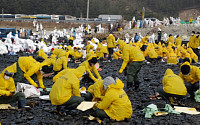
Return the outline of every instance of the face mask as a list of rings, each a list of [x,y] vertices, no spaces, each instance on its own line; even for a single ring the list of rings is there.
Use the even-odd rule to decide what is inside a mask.
[[[81,51],[82,50],[78,50],[79,54]]]
[[[79,81],[81,81],[83,77],[81,77],[80,76]]]
[[[100,52],[98,49],[97,52]]]
[[[5,74],[4,79],[8,80],[10,77],[11,76],[6,76]]]
[[[192,37],[194,34],[191,34]]]

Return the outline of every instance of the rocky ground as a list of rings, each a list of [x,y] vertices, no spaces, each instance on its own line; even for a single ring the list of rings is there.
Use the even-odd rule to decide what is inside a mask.
[[[146,125],[155,124],[166,125],[171,124],[175,125],[179,124],[188,125],[198,125],[200,122],[199,115],[195,115],[181,114],[180,115],[174,114],[170,114],[163,116],[158,117],[154,116],[150,119],[146,119],[141,111],[143,109],[149,104],[153,104],[164,103],[164,100],[150,100],[148,96],[151,95],[155,95],[156,91],[158,87],[162,86],[162,78],[167,68],[171,68],[176,74],[179,74],[179,65],[167,65],[164,63],[158,63],[145,64],[139,73],[139,77],[141,82],[140,87],[140,91],[138,92],[129,93],[128,95],[132,103],[133,113],[131,119],[127,121],[116,122],[112,120],[106,119],[102,119],[102,124],[118,124],[122,125],[129,124],[138,124],[138,125],[142,124]],[[27,99],[27,102],[34,101],[39,101],[39,104],[35,105],[30,111],[22,110],[23,111],[15,110],[0,110],[0,122],[7,125],[14,124],[43,124],[71,124],[97,124],[97,121],[90,121],[84,118],[85,114],[79,111],[73,111],[69,112],[67,116],[61,116],[53,112],[56,107],[52,105],[49,101],[43,101],[37,98],[32,99]],[[108,76],[118,77],[126,84],[126,78],[123,74],[119,76],[118,71],[122,63],[122,60],[116,60],[111,63],[107,62],[99,62],[102,69],[103,70],[99,72],[103,79]],[[0,72],[2,70],[16,61],[18,56],[0,56]],[[195,102],[196,101],[188,99],[183,103],[190,107],[195,107],[200,104]],[[53,83],[50,78],[44,78],[44,85],[47,87],[51,87]],[[69,63],[69,68],[74,68],[78,66],[78,64]],[[89,82],[80,85],[88,87],[88,86],[93,83]],[[15,106],[18,104],[13,104],[11,105]],[[41,94],[47,94],[46,92]],[[26,56],[25,55],[20,56]]]

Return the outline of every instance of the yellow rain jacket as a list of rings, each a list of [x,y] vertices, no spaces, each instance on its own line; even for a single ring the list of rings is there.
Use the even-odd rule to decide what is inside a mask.
[[[63,56],[57,59],[53,66],[53,70],[56,71],[60,71],[63,67],[63,69],[67,69],[68,59],[68,54],[67,56]]]
[[[163,85],[163,90],[167,93],[179,95],[185,95],[187,94],[187,90],[185,86],[184,82],[178,75],[174,74],[172,70],[171,69],[167,69],[164,76],[162,81]]]
[[[182,64],[181,67],[184,65],[189,65],[190,66],[190,71],[189,75],[186,76],[184,75],[180,72],[179,76],[184,80],[185,80],[189,83],[193,84],[199,81],[200,81],[200,70],[197,66],[193,66],[189,64],[191,63],[188,62],[186,62]]]
[[[122,57],[122,53],[121,55],[120,51],[116,51],[118,52],[114,52],[113,55],[113,59],[119,59],[119,57]]]
[[[80,87],[80,83],[79,78],[84,74],[85,68],[86,67],[80,67],[83,69],[76,71],[67,73],[56,80],[56,81],[53,85],[49,95],[51,102],[54,105],[61,105],[68,101],[71,97],[72,96],[76,96],[80,97],[80,93],[79,89]]]
[[[167,64],[173,63],[171,64],[177,64],[177,56],[173,51],[173,49],[170,49],[169,54],[167,56]]]
[[[15,91],[15,84],[13,79],[11,76],[7,81],[4,77],[4,73],[1,73],[0,76],[0,96],[10,96],[11,92],[10,94],[11,91]]]
[[[182,42],[182,40],[180,36],[176,38],[175,45],[177,46],[181,46]]]
[[[105,111],[108,116],[112,119],[118,121],[124,120],[126,118],[131,118],[132,112],[133,112],[132,109],[131,103],[127,95],[123,89],[124,85],[120,79],[119,78],[116,82],[116,85],[113,84],[109,85],[105,93],[105,95],[102,101],[96,104],[96,107]]]
[[[189,53],[183,48],[181,48],[182,55],[181,56],[182,59],[185,59],[186,57],[190,59],[191,62],[191,58]]]
[[[143,37],[141,41],[142,44],[145,45],[147,44],[149,36],[145,36],[147,37]]]
[[[94,83],[94,84],[89,86],[88,91],[89,92],[93,95],[93,98],[99,98],[103,99],[103,97],[105,94],[105,90],[103,84],[103,80],[98,80],[98,81]]]
[[[192,47],[197,48],[198,48],[200,44],[198,43],[200,42],[199,37],[197,39],[197,36],[194,40],[194,46]]]
[[[162,53],[163,51],[163,56],[161,57],[168,57],[166,56],[170,53],[169,52],[166,47],[163,47]]]
[[[145,59],[143,54],[137,47],[131,46],[127,44],[124,43],[123,40],[120,40],[116,43],[119,44],[119,48],[122,50],[123,58],[123,63],[120,70],[119,69],[119,73],[122,73],[123,71],[126,67],[129,62],[138,61],[144,61]]]
[[[189,47],[194,48],[195,48],[195,40],[196,36],[194,35],[190,37],[189,42]]]
[[[107,47],[110,48],[114,48],[115,46],[115,37],[111,34],[107,37],[106,42],[107,40]]]
[[[55,48],[52,52],[52,54],[56,56],[57,58],[59,54],[59,53],[64,50]]]
[[[41,64],[43,65],[47,65],[50,66],[55,64],[56,60],[56,56],[55,55],[51,55],[50,58],[45,59]]]
[[[155,50],[158,55],[158,56],[162,57],[163,55],[162,51],[162,47],[160,47],[158,46]]]
[[[88,60],[84,61],[84,62],[80,64],[80,66],[84,66],[86,71],[89,73],[89,77],[96,82],[98,78],[99,79],[101,79],[101,77],[95,66],[90,66]],[[97,78],[97,79],[96,79],[91,72],[92,71],[93,71]]]
[[[103,58],[104,58],[104,54],[100,48],[97,48],[95,52],[96,55],[98,59]]]
[[[42,64],[38,62],[31,56],[27,57],[19,57],[18,62],[18,64],[20,68],[24,73],[24,77],[27,79],[30,84],[36,87],[38,87],[38,85],[33,81],[34,80],[30,77],[35,74],[37,75],[37,79],[41,88],[43,89],[46,87],[43,84],[43,76],[40,71],[40,69],[42,66]]]
[[[167,43],[169,43],[174,44],[174,37],[172,36],[171,35],[168,39]]]
[[[82,58],[83,55],[82,50],[82,48],[80,54],[78,51],[74,51],[74,58],[77,59]]]
[[[95,46],[88,44],[86,47],[86,51],[88,54],[91,49],[92,49],[93,51],[94,47]]]
[[[74,37],[72,36],[70,36],[69,39],[70,40],[74,41]]]
[[[106,46],[101,43],[101,45],[100,43],[98,47],[101,49],[102,52],[108,54],[109,53],[107,47],[108,46]]]
[[[62,76],[69,72],[76,70],[72,68],[73,69],[68,68],[66,69],[64,69],[54,76],[52,81],[55,82],[56,82],[57,79]]]
[[[191,48],[189,48],[187,49],[190,54],[191,59],[192,59],[196,62],[194,63],[198,62],[198,56],[195,54]]]
[[[144,53],[144,57],[150,56],[148,57],[154,59],[158,57],[158,55],[154,49],[152,48],[148,48],[150,49],[146,49]]]
[[[40,56],[44,58],[45,59],[47,59],[47,57],[46,53],[43,52],[43,49],[40,49],[38,52],[38,56]]]

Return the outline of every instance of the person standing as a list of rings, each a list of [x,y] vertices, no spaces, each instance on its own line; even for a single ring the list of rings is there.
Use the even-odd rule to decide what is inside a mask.
[[[109,53],[108,57],[108,61],[111,62],[112,58],[113,50],[114,47],[115,49],[115,37],[111,34],[107,37],[106,42],[107,40],[107,45]]]

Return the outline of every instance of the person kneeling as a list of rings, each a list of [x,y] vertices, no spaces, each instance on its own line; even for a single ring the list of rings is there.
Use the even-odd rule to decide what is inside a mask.
[[[103,81],[103,85],[105,90],[106,90],[105,95],[102,99],[103,100],[95,104],[96,109],[95,110],[95,117],[104,118],[110,118],[117,121],[121,121],[126,119],[131,118],[132,112],[132,108],[131,103],[127,95],[123,89],[124,85],[120,79],[116,79],[116,82],[112,77],[108,76],[110,77],[106,77]]]
[[[15,93],[15,85],[14,81],[12,77],[15,74],[10,72],[9,72],[6,70],[5,72],[0,74],[0,104],[5,104],[12,103],[18,101],[18,108],[24,108],[25,106],[25,100],[26,102],[25,95],[23,93],[19,92]]]
[[[172,70],[171,69],[167,69],[163,78],[163,88],[159,88],[158,90],[158,94],[159,93],[161,97],[163,97],[166,101],[168,104],[170,100],[171,103],[174,103],[173,97],[174,99],[175,97],[179,99],[181,99],[185,97],[187,93],[187,89],[186,88],[183,80],[178,75],[174,74]]]

